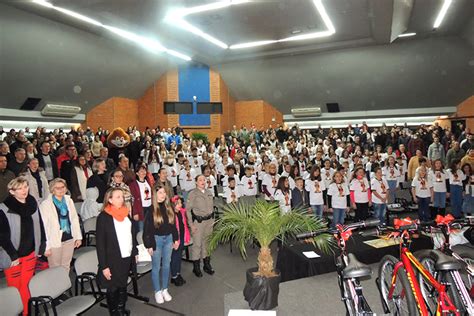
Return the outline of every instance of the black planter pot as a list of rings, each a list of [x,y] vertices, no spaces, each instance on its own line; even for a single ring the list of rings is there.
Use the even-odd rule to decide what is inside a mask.
[[[249,307],[253,310],[270,310],[278,306],[278,302],[279,286],[281,279],[280,271],[275,270],[276,276],[270,278],[259,276],[255,276],[254,273],[258,271],[258,268],[252,268],[247,270],[246,275],[246,284],[243,292],[245,300],[249,303]]]

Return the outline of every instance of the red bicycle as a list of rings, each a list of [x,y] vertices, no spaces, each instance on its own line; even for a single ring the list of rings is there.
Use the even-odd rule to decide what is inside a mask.
[[[411,238],[411,234],[426,226],[430,226],[430,224],[422,224],[409,218],[404,219],[395,219],[393,228],[389,228],[392,232],[391,237],[399,238],[400,242],[400,260],[390,255],[386,255],[382,260],[379,269],[379,276],[377,280],[377,284],[381,293],[385,312],[395,315],[416,315],[429,316],[430,312],[424,299],[422,293],[415,271],[423,276],[426,282],[429,283],[436,293],[437,306],[435,315],[461,315],[448,294],[447,285],[439,282],[433,276],[416,258],[409,249],[409,245]],[[449,260],[456,260],[448,258],[439,263],[449,270],[450,266],[456,267],[460,264],[454,263]]]

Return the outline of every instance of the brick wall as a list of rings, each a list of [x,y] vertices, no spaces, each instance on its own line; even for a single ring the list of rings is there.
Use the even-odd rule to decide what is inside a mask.
[[[457,110],[455,114],[450,117],[446,119],[441,119],[437,121],[441,127],[447,127],[451,128],[451,120],[464,119],[466,120],[466,127],[470,128],[472,133],[474,130],[474,95],[461,102],[457,107]]]
[[[82,125],[88,126],[95,130],[99,127],[106,129],[111,130],[117,127],[121,127],[125,129],[129,126],[138,126],[138,104],[137,100],[124,98],[114,97],[105,101],[101,104],[93,108],[86,116],[86,122]]]
[[[252,101],[237,101],[235,104],[235,118],[232,125],[236,125],[239,129],[243,125],[247,126],[251,126],[253,124],[259,128],[264,126],[264,105],[262,100],[254,100]]]
[[[84,127],[89,126],[95,130],[100,126],[110,130],[116,127],[121,127],[125,129],[129,126],[137,125],[141,131],[147,127],[152,128],[166,128],[176,126],[179,122],[179,115],[164,115],[164,101],[179,101],[178,69],[166,73],[150,86],[138,100],[114,97],[93,108],[87,115]],[[213,141],[222,134],[232,129],[233,124],[239,127],[244,125],[248,127],[253,124],[260,128],[282,123],[283,115],[268,103],[262,100],[244,101],[237,101],[232,97],[226,84],[218,72],[210,69],[210,102],[223,102],[223,114],[212,114],[210,118],[210,127],[206,128],[198,127],[185,129],[186,133],[200,132],[208,134],[209,141]]]

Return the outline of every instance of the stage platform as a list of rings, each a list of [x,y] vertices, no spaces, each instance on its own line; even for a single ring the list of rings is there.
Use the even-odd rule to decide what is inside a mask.
[[[280,284],[279,305],[275,310],[277,311],[277,316],[298,316],[323,315],[334,316],[345,315],[345,308],[343,303],[340,299],[340,291],[337,282],[337,276],[335,272],[315,276],[286,282]],[[378,291],[375,282],[378,271],[378,264],[372,264],[372,278],[362,281],[365,296],[374,312],[378,315],[384,315]],[[230,293],[225,295],[224,300],[225,316],[227,316],[230,309],[249,309],[248,304],[244,299],[242,291]]]

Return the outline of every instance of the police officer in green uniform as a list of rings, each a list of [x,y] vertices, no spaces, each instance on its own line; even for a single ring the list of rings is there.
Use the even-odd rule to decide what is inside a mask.
[[[208,252],[208,238],[213,231],[214,219],[213,208],[214,210],[213,196],[212,192],[206,188],[206,179],[204,175],[198,175],[196,178],[196,188],[191,191],[186,202],[187,218],[190,224],[193,240],[193,244],[191,250],[191,259],[194,265],[193,272],[197,277],[202,277],[200,265],[201,257],[204,263],[203,270],[210,275],[214,274],[214,271],[210,263],[210,258]]]

